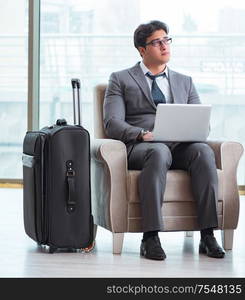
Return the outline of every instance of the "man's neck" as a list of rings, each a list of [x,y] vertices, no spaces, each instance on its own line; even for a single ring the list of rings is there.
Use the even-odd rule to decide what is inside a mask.
[[[143,61],[145,66],[150,70],[153,75],[159,74],[160,73],[164,71],[166,67],[166,64],[158,65],[148,64],[148,63]]]

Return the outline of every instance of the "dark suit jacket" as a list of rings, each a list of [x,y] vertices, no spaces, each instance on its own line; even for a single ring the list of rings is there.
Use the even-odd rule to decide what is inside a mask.
[[[105,131],[108,137],[120,140],[126,144],[128,152],[129,153],[135,143],[137,143],[137,137],[143,129],[153,131],[156,111],[156,106],[152,98],[148,84],[139,63],[137,63],[134,67],[117,72],[111,74],[105,96],[103,114]],[[199,104],[200,100],[193,83],[191,77],[178,73],[168,69],[168,76],[173,103],[194,104]]]

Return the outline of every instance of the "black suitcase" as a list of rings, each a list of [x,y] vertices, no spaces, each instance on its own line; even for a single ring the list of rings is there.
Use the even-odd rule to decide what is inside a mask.
[[[39,131],[30,131],[26,133],[23,145],[23,193],[24,225],[26,234],[34,240],[40,245],[48,245],[50,254],[59,248],[76,249],[84,249],[88,250],[93,248],[93,217],[91,211],[90,161],[90,136],[88,131],[80,125],[80,99],[79,95],[80,87],[80,81],[72,78],[74,117],[74,125],[68,125],[64,119],[57,120],[56,124],[52,126],[43,128]],[[76,125],[77,121],[76,114],[78,117],[78,125]]]

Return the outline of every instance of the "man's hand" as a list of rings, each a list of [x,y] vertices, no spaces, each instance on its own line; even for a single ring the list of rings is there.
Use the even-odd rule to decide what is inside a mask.
[[[154,137],[152,132],[147,132],[149,133],[144,134],[142,138],[142,140],[147,142],[148,141],[153,141],[153,139]]]

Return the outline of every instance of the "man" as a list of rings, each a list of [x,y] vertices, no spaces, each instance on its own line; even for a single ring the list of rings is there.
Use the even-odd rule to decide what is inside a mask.
[[[225,254],[224,250],[218,245],[212,230],[218,226],[217,211],[218,180],[214,154],[211,148],[206,143],[173,143],[153,142],[153,131],[155,116],[158,103],[178,103],[199,104],[200,100],[191,78],[171,70],[167,66],[170,56],[170,44],[172,40],[168,35],[168,28],[165,23],[158,21],[152,21],[149,23],[140,25],[134,32],[134,44],[142,57],[142,61],[138,63],[132,68],[112,73],[105,95],[104,108],[104,127],[108,137],[121,140],[126,144],[128,156],[128,169],[141,170],[138,183],[140,201],[141,205],[143,238],[141,243],[140,254],[149,259],[164,260],[166,256],[157,233],[164,229],[161,210],[166,181],[166,174],[169,168],[186,170],[190,174],[193,193],[197,206],[198,223],[201,231],[201,238],[199,248],[199,253],[206,253],[209,257],[223,258]]]

